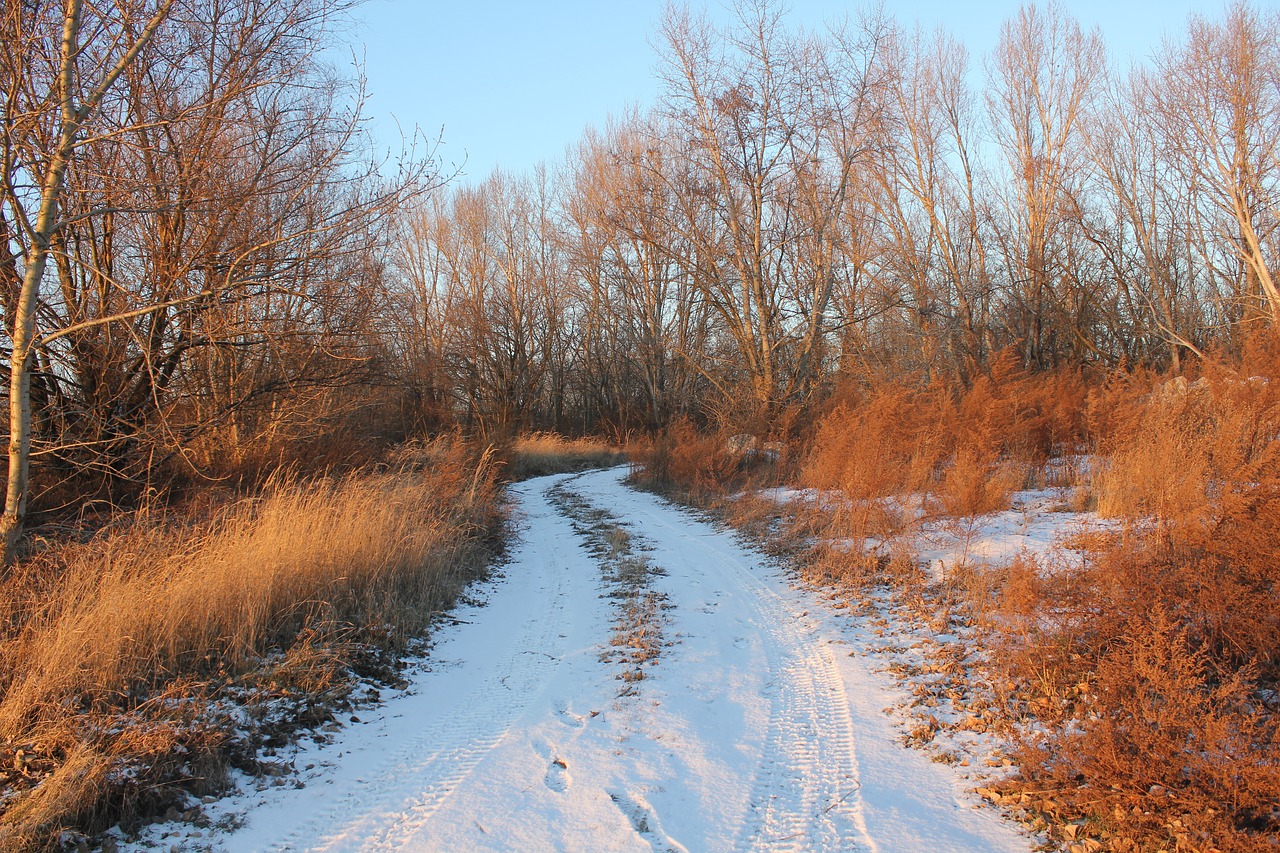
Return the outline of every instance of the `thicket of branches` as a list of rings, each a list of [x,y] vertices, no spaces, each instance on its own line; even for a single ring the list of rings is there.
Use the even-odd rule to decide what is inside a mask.
[[[769,423],[819,397],[842,375],[871,369],[973,377],[1003,348],[1016,344],[1024,366],[1036,370],[1076,365],[1173,368],[1210,348],[1233,349],[1257,326],[1275,323],[1280,301],[1272,276],[1280,185],[1280,18],[1239,3],[1214,20],[1192,17],[1184,34],[1130,70],[1110,62],[1100,35],[1086,32],[1058,5],[1026,6],[1003,25],[995,51],[976,60],[946,33],[923,33],[871,13],[829,32],[799,32],[770,2],[746,2],[727,27],[674,7],[665,14],[658,35],[664,94],[655,108],[626,115],[585,136],[559,168],[526,178],[498,172],[478,184],[435,196],[407,219],[400,270],[416,349],[405,354],[424,406],[495,432],[527,425],[629,431],[657,428],[684,412],[736,423]]]
[[[327,463],[355,457],[369,437],[400,437],[462,425],[490,438],[532,428],[622,434],[658,430],[683,415],[760,431],[785,429],[846,377],[868,371],[971,379],[1009,345],[1030,370],[1079,365],[1172,368],[1211,348],[1231,350],[1280,312],[1272,271],[1280,193],[1280,14],[1236,3],[1215,20],[1191,18],[1184,33],[1130,70],[1110,62],[1099,34],[1085,32],[1059,5],[1026,6],[1004,24],[994,52],[975,59],[947,33],[922,33],[875,12],[824,32],[800,32],[770,0],[742,2],[727,25],[672,6],[657,30],[663,93],[657,104],[587,133],[562,161],[524,176],[501,172],[444,190],[428,159],[410,160],[406,173],[387,179],[361,127],[361,87],[321,59],[346,9],[320,0],[120,0],[99,4],[4,1],[0,91],[4,125],[0,195],[0,285],[10,403],[29,398],[29,446],[22,448],[21,405],[11,405],[11,459],[29,458],[33,483],[11,475],[6,531],[27,511],[126,503],[174,482],[243,475],[298,459]],[[60,156],[53,217],[40,219]],[[75,8],[72,52],[63,35]]]
[[[315,0],[114,0],[106,3],[5,1],[0,21],[6,47],[1,57],[0,282],[11,415],[10,487],[4,523],[10,536],[20,530],[28,499],[24,464],[32,466],[31,502],[37,510],[118,505],[176,477],[220,477],[243,469],[246,460],[286,461],[292,440],[342,433],[343,419],[371,401],[366,388],[385,377],[383,327],[389,314],[383,269],[390,218],[405,200],[434,182],[429,160],[408,158],[401,173],[387,179],[362,125],[362,83],[343,76],[324,58],[349,4]]]

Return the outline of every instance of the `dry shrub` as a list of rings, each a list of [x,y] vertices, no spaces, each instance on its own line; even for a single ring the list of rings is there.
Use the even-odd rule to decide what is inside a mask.
[[[971,517],[1007,509],[1011,495],[1025,486],[1028,476],[1028,465],[1012,459],[1004,459],[988,450],[961,446],[956,450],[936,490],[943,511],[946,515],[956,517]]]
[[[739,461],[729,450],[728,437],[718,433],[700,431],[693,422],[687,419],[679,419],[671,424],[655,441],[642,468],[637,473],[637,480],[653,487],[677,493],[687,499],[698,501],[723,492],[738,482],[741,472]]]
[[[883,498],[906,494],[932,495],[947,515],[974,516],[1005,508],[1012,493],[1025,485],[1030,471],[1044,464],[1053,454],[1077,448],[1085,437],[1086,386],[1081,373],[1031,374],[1020,368],[1013,352],[1007,350],[994,359],[988,372],[978,376],[970,383],[936,380],[926,385],[912,385],[899,380],[871,382],[838,393],[839,402],[821,419],[803,469],[804,484],[817,488],[835,490],[850,498],[850,511],[841,522],[857,535],[877,535],[893,525],[893,514],[885,515]]]
[[[1109,517],[1150,518],[1166,523],[1207,523],[1215,514],[1215,498],[1224,484],[1249,481],[1248,468],[1272,449],[1280,428],[1280,384],[1265,376],[1238,371],[1220,362],[1206,362],[1203,376],[1191,383],[1181,376],[1165,380],[1144,375],[1097,390],[1090,400],[1090,419],[1099,453],[1107,462],[1095,471],[1093,485],[1099,512]]]
[[[1187,392],[1184,384],[1159,385],[1146,396],[1134,397],[1127,387],[1118,394],[1101,395],[1092,402],[1096,412],[1105,413],[1105,421],[1097,424],[1099,451],[1104,461],[1094,473],[1092,487],[1099,513],[1105,517],[1185,519],[1205,504],[1205,495],[1213,475],[1210,457],[1214,425],[1208,395]]]
[[[1084,569],[1036,573],[1032,579],[1013,579],[990,621],[998,631],[996,659],[1017,682],[1036,716],[1050,727],[1047,739],[1027,746],[1021,775],[1028,790],[1054,792],[1037,806],[1059,819],[1080,819],[1112,849],[1253,849],[1280,841],[1280,736],[1276,733],[1280,679],[1280,438],[1280,402],[1273,382],[1248,379],[1211,362],[1198,382],[1143,382],[1149,390],[1138,394],[1128,382],[1098,392],[1093,404],[1106,413],[1098,443],[1113,453],[1095,481],[1100,509],[1129,518],[1125,533],[1075,541],[1092,549]]]
[[[143,779],[157,772],[157,754],[186,753],[180,765],[216,749],[218,724],[208,719],[207,688],[261,665],[265,654],[279,649],[311,689],[342,666],[314,650],[359,640],[393,645],[422,630],[486,564],[499,514],[494,468],[488,455],[477,459],[463,448],[440,444],[423,450],[412,464],[393,472],[349,476],[334,480],[273,483],[260,498],[235,501],[201,524],[161,518],[104,534],[89,543],[49,551],[4,586],[10,614],[0,650],[0,736],[10,743],[32,743],[58,763],[54,774],[10,805],[0,822],[13,837],[47,839],[60,827],[105,810],[94,804],[125,795],[100,791],[98,771],[68,776],[67,763],[105,755],[115,770],[129,764]],[[84,782],[78,796],[64,794],[75,778]],[[172,709],[187,708],[185,720],[173,721]],[[75,811],[63,807],[72,800],[82,801]],[[128,780],[131,773],[112,773],[113,779]],[[146,731],[161,740],[137,739]]]
[[[1013,351],[1002,352],[987,371],[967,384],[955,379],[913,384],[900,378],[869,380],[839,390],[833,407],[820,418],[801,470],[801,484],[827,492],[827,529],[817,535],[876,545],[876,553],[855,559],[852,575],[862,577],[869,568],[882,572],[887,568],[878,555],[894,549],[902,536],[915,529],[920,516],[937,512],[951,517],[970,518],[1007,508],[1012,494],[1026,486],[1032,471],[1040,470],[1055,452],[1076,451],[1084,439],[1086,387],[1081,373],[1031,374],[1021,368]]]
[[[1140,529],[1109,543],[1084,570],[1073,572],[1013,572],[1008,580],[997,616],[996,662],[1022,686],[1020,693],[1032,713],[1051,728],[1045,741],[1029,743],[1022,757],[1024,783],[1030,790],[1058,792],[1040,805],[1060,819],[1086,818],[1117,850],[1180,844],[1187,849],[1253,849],[1261,836],[1280,842],[1280,814],[1270,808],[1280,800],[1280,741],[1277,737],[1276,689],[1280,684],[1280,550],[1274,531],[1280,522],[1280,494],[1273,481],[1263,495],[1251,488],[1245,505],[1226,500],[1224,512],[1208,527]]]
[[[20,799],[5,811],[0,827],[0,840],[8,850],[51,846],[52,828],[91,823],[101,810],[113,764],[109,757],[91,745],[77,742],[69,751],[54,771],[42,781],[38,795],[29,795]]]
[[[314,475],[337,470],[349,470],[375,462],[396,442],[406,435],[398,401],[374,385],[340,383],[314,386],[293,386],[285,397],[269,394],[225,414],[187,444],[185,454],[204,474],[246,483],[260,483],[283,467]]]
[[[1275,812],[1280,786],[1280,737],[1274,712],[1260,702],[1248,670],[1225,674],[1175,617],[1158,610],[1135,622],[1098,663],[1088,696],[1081,703],[1083,725],[1063,729],[1053,737],[1026,750],[1022,760],[1037,775],[1032,786],[1059,791],[1047,802],[1059,818],[1089,818],[1114,849],[1150,849],[1154,848],[1256,850],[1265,836],[1280,842],[1280,816]]]
[[[966,448],[1002,459],[1037,464],[1080,447],[1086,437],[1087,385],[1081,371],[1068,369],[1049,373],[1034,373],[1022,367],[1016,348],[1009,348],[995,355],[985,374],[979,374],[968,386],[952,390],[958,401],[955,424],[950,425],[955,448]]]
[[[857,502],[922,489],[930,479],[933,457],[939,455],[942,437],[922,428],[921,423],[926,420],[924,395],[910,388],[890,386],[868,390],[850,403],[842,403],[821,419],[802,473],[804,484],[815,488],[838,490]]]
[[[822,584],[837,583],[846,588],[864,590],[876,587],[886,587],[904,599],[919,600],[925,593],[931,579],[906,540],[898,539],[884,549],[853,552],[843,547],[834,547],[824,543],[811,548],[804,556],[803,573],[808,581]]]

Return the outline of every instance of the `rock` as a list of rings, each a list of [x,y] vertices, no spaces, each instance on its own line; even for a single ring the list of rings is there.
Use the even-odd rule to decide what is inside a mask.
[[[732,455],[737,456],[743,456],[758,451],[760,444],[759,440],[756,436],[746,433],[734,435],[728,438],[725,443],[725,450]]]
[[[725,450],[729,455],[738,459],[740,463],[746,464],[764,462],[777,462],[785,455],[786,447],[782,442],[772,441],[763,441],[757,436],[746,433],[730,436],[725,442]]]

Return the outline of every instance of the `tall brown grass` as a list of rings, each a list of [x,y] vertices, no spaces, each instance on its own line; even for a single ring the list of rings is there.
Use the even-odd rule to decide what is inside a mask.
[[[642,463],[635,480],[652,488],[671,493],[694,503],[722,494],[742,481],[741,459],[730,450],[728,433],[720,431],[704,431],[688,419],[678,419],[656,437],[652,445],[637,455]]]
[[[0,650],[0,739],[23,745],[47,764],[49,776],[9,804],[0,818],[0,838],[9,848],[45,844],[62,827],[120,817],[121,810],[141,806],[138,783],[112,784],[110,779],[148,779],[151,786],[167,782],[165,774],[191,776],[227,739],[208,701],[228,679],[253,670],[274,650],[309,667],[324,647],[330,670],[343,664],[341,651],[367,641],[393,646],[424,628],[486,565],[500,513],[494,467],[488,455],[478,459],[461,447],[441,444],[421,449],[393,471],[328,480],[276,481],[258,497],[235,501],[197,522],[173,517],[143,520],[85,543],[54,548],[23,565],[0,589],[7,618]]]
[[[1050,457],[1083,442],[1086,386],[1078,370],[1036,376],[1019,368],[1011,352],[997,358],[989,370],[968,383],[937,379],[927,383],[866,379],[837,393],[837,402],[819,421],[801,471],[803,485],[839,492],[847,501],[832,517],[833,533],[856,539],[899,535],[911,528],[915,511],[904,514],[900,496],[909,496],[924,508],[947,516],[975,516],[1007,507],[1009,499]]]
[[[1053,794],[1040,800],[1040,807],[1064,820],[1084,821],[1089,833],[1115,850],[1176,849],[1252,850],[1280,843],[1280,534],[1280,395],[1274,366],[1207,362],[1200,380],[1192,382],[1131,376],[1094,391],[1090,409],[1101,460],[1093,480],[1099,511],[1124,523],[1123,535],[1098,540],[1082,569],[1044,573],[1007,591],[999,606],[994,659],[1019,683],[1047,729],[1046,737],[1024,743],[1021,774],[1027,789]]]
[[[506,465],[506,476],[517,481],[550,474],[574,472],[623,464],[630,460],[626,449],[612,444],[598,437],[569,438],[556,433],[538,432],[519,436],[503,447],[500,453]]]

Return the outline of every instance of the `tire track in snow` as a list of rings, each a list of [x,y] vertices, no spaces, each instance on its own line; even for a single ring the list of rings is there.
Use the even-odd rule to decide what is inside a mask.
[[[860,786],[852,723],[845,697],[845,687],[827,647],[801,629],[780,596],[748,574],[740,563],[734,563],[742,589],[753,603],[765,634],[763,644],[773,678],[770,715],[760,769],[751,793],[751,814],[734,846],[748,850],[848,850],[860,845],[873,850],[877,848],[867,831],[857,797]]]
[[[546,583],[537,588],[537,595],[522,608],[525,619],[500,661],[466,698],[455,705],[462,713],[443,716],[417,736],[405,742],[373,772],[345,786],[328,807],[300,825],[267,849],[339,851],[400,848],[420,828],[504,735],[549,682],[567,648],[561,621],[569,591],[563,561],[553,559],[557,548],[545,537],[538,542],[525,542],[519,553],[544,564]],[[525,491],[524,498],[530,513],[559,517],[541,492]],[[576,538],[562,518],[563,529],[555,541],[576,543]]]
[[[733,844],[737,850],[877,849],[862,813],[853,725],[842,679],[828,647],[804,625],[775,586],[755,575],[754,566],[767,558],[747,553],[727,535],[716,532],[706,523],[652,496],[616,489],[617,472],[604,472],[578,484],[593,502],[623,518],[646,540],[662,544],[650,556],[672,574],[681,565],[704,574],[714,570],[723,582],[725,593],[733,595],[748,613],[747,626],[760,642],[769,672],[769,715],[760,765],[751,790],[748,812]]]

